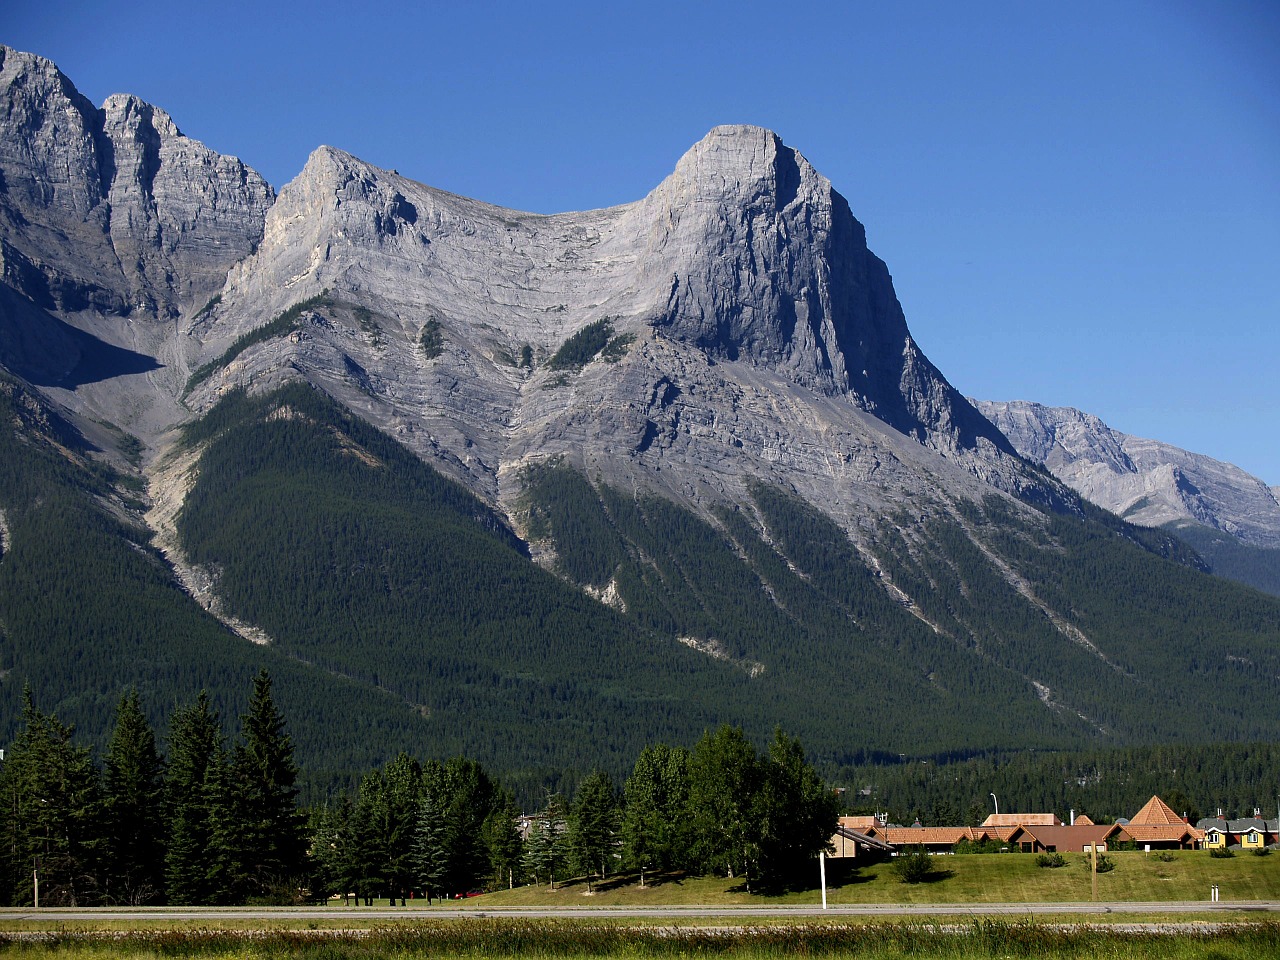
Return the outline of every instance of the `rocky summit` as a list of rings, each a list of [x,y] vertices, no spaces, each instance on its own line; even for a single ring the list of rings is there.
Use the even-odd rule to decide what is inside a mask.
[[[1280,548],[1280,503],[1273,488],[1238,467],[1158,441],[1136,437],[1114,429],[1095,416],[1068,407],[1049,407],[1025,401],[1005,402],[975,401],[975,406],[1003,432],[1025,457],[1044,464],[1053,474],[1089,500],[1137,524],[1154,527],[1191,521],[1229,534],[1248,545],[1273,549]]]
[[[1204,573],[1205,562],[1173,536],[1136,527],[1083,501],[1066,463],[1066,425],[1034,435],[1025,411],[976,407],[953,388],[912,339],[887,267],[833,185],[772,131],[743,125],[713,128],[645,198],[609,209],[536,216],[449,194],[322,145],[279,195],[247,166],[184,136],[163,110],[124,95],[93,108],[48,60],[3,48],[0,52],[0,361],[8,472],[0,489],[0,683],[46,687],[90,731],[105,727],[102,691],[130,682],[173,700],[268,662],[299,700],[301,748],[365,766],[402,747],[466,752],[508,768],[605,764],[653,738],[692,739],[710,722],[737,722],[759,737],[782,723],[835,764],[872,756],[1222,736],[1236,739],[1280,733],[1280,605]],[[1131,438],[1097,435],[1115,464],[1143,460]],[[1206,468],[1182,465],[1182,486],[1208,487]],[[1169,596],[1195,597],[1192,615],[1170,608]],[[1220,522],[1248,529],[1253,505]],[[338,738],[349,721],[377,736]]]

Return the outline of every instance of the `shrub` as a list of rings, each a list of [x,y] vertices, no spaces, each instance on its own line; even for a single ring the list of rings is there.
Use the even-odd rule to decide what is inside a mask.
[[[894,861],[894,871],[900,882],[913,884],[925,881],[933,874],[934,868],[932,859],[922,846],[911,852],[903,852]]]
[[[1161,862],[1168,863],[1175,861],[1176,857],[1171,851],[1162,851],[1156,855],[1156,859]]]
[[[1215,847],[1210,849],[1210,858],[1220,859],[1233,858],[1235,855],[1233,851],[1224,846],[1225,847]]]
[[[1116,865],[1114,861],[1105,854],[1097,854],[1096,872],[1101,873],[1105,873],[1114,870]],[[1091,854],[1085,854],[1083,858],[1083,864],[1086,870],[1091,869],[1092,859]]]
[[[1252,851],[1253,855],[1258,856],[1267,856],[1271,854],[1271,849],[1267,847],[1262,847]]]
[[[1067,866],[1067,859],[1060,853],[1052,852],[1039,855],[1036,860],[1037,866],[1044,868],[1057,868]]]

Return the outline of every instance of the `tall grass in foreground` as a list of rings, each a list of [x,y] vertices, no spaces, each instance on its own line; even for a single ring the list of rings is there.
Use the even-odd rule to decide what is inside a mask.
[[[232,932],[212,930],[114,934],[59,933],[35,941],[0,937],[0,955],[33,960],[76,960],[92,958],[219,958],[333,960],[388,958],[487,957],[509,958],[714,957],[734,958],[819,957],[882,960],[893,958],[984,958],[988,957],[1089,958],[1105,957],[1120,960],[1251,960],[1280,957],[1280,922],[1236,923],[1189,933],[1136,932],[1081,925],[1054,925],[1025,921],[980,920],[966,924],[785,925],[753,928],[669,928],[601,925],[571,921],[541,920],[477,920],[390,926],[365,932],[275,931]]]

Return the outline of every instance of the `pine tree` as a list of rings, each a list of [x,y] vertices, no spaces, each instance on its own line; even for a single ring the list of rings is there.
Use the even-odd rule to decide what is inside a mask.
[[[447,852],[445,848],[445,829],[438,806],[429,793],[424,793],[419,803],[411,859],[414,885],[423,891],[430,904],[431,898],[441,896],[447,869]]]
[[[357,845],[354,830],[354,807],[349,797],[343,797],[337,804],[314,812],[311,819],[312,855],[314,863],[312,896],[317,898],[339,893],[343,895],[345,905],[350,905],[350,894],[357,889],[360,876]]]
[[[23,694],[23,725],[5,762],[3,776],[6,828],[5,845],[9,849],[11,901],[23,905],[35,902],[34,877],[38,873],[41,905],[87,906],[98,897],[97,872],[101,855],[101,807],[99,781],[88,751],[71,743],[72,729],[51,716],[40,713],[35,707],[28,687]]]
[[[549,795],[542,822],[542,836],[540,842],[540,852],[545,870],[549,878],[551,888],[554,889],[557,876],[561,873],[569,860],[568,832],[563,797],[558,793]]]
[[[223,902],[231,897],[218,896],[214,880],[219,855],[214,843],[214,824],[221,819],[214,807],[221,801],[218,789],[220,768],[223,762],[222,737],[218,715],[212,710],[207,692],[202,691],[193,705],[176,711],[170,718],[169,752],[164,801],[168,831],[164,868],[169,903],[180,905],[202,905]]]
[[[104,775],[104,820],[107,857],[103,891],[109,902],[137,905],[158,901],[163,895],[164,873],[163,825],[162,821],[163,765],[157,750],[154,732],[142,712],[136,690],[122,696],[117,711],[116,722],[107,750]]]
[[[288,901],[297,897],[299,883],[305,874],[306,842],[303,818],[296,804],[297,769],[294,762],[292,742],[285,730],[285,723],[271,696],[271,679],[264,669],[255,677],[248,710],[242,717],[242,731],[233,753],[229,780],[224,789],[230,812],[229,848],[231,872],[236,885],[243,884],[246,895]]]
[[[499,808],[494,810],[485,820],[482,830],[489,856],[493,880],[496,887],[505,883],[509,888],[514,886],[515,872],[522,862],[523,844],[516,822],[518,812],[512,799],[507,795]]]
[[[575,795],[570,822],[570,844],[575,862],[588,876],[588,891],[592,890],[590,875],[596,873],[602,880],[607,876],[609,864],[615,854],[618,825],[618,801],[616,789],[610,777],[602,771],[594,771],[582,781]]]

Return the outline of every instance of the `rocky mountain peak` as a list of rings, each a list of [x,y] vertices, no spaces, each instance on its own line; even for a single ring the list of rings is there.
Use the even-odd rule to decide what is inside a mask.
[[[671,175],[659,190],[691,202],[727,201],[737,206],[767,203],[777,208],[784,208],[805,194],[831,187],[797,151],[786,146],[775,133],[762,127],[747,125],[722,125],[714,128],[683,155]]]
[[[0,177],[0,231],[7,274],[16,278],[18,289],[37,304],[69,314],[87,310],[100,314],[170,317],[221,287],[228,266],[251,250],[261,235],[263,216],[275,197],[269,183],[236,158],[221,155],[183,135],[168,113],[128,94],[111,95],[97,110],[49,60],[0,47]]]
[[[1262,481],[1234,465],[1156,441],[1132,436],[1110,427],[1098,417],[1069,407],[1050,407],[1026,401],[975,401],[976,406],[1006,434],[1020,453],[1044,466],[1085,498],[1139,525],[1159,526],[1190,521],[1228,533],[1247,544],[1267,548],[1280,547],[1280,498]]]

